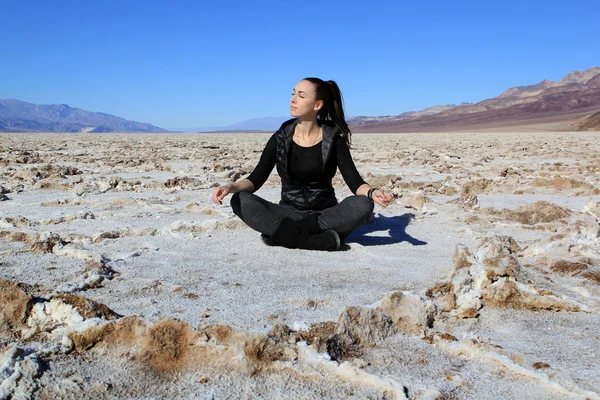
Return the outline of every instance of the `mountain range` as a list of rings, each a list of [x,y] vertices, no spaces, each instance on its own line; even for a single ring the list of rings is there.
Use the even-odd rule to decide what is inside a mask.
[[[583,71],[573,71],[558,81],[544,80],[536,84],[510,88],[498,96],[474,104],[470,103],[432,107],[419,112],[405,113],[396,116],[374,117],[357,117],[347,121],[354,132],[431,132],[501,128],[508,128],[518,126],[544,126],[549,130],[591,130],[600,129],[598,122],[599,116],[589,116],[600,111],[600,66]]]
[[[432,132],[501,129],[524,127],[548,130],[600,130],[600,66],[582,71],[571,72],[559,81],[543,80],[536,84],[512,87],[495,97],[475,103],[462,103],[458,105],[438,105],[418,111],[405,112],[395,116],[362,116],[349,119],[348,123],[353,132]],[[0,99],[0,132],[141,132],[148,133],[169,131],[150,124],[132,121],[100,112],[89,112],[63,104],[53,105],[38,105],[11,99]],[[275,131],[289,116],[250,119],[229,126],[205,128],[171,129],[180,132],[221,131]]]
[[[100,112],[89,112],[63,104],[45,105],[38,105],[12,99],[0,99],[0,132],[89,132],[94,133],[117,132],[137,132],[144,133],[165,132],[169,131],[149,124],[133,121]]]

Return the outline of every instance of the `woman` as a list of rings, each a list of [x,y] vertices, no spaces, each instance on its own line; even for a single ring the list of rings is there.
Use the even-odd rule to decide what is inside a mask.
[[[315,78],[305,78],[294,87],[290,104],[291,115],[295,118],[285,122],[269,140],[254,171],[246,179],[214,188],[212,198],[215,203],[222,204],[222,199],[230,193],[234,193],[231,202],[233,211],[250,227],[262,233],[263,243],[270,245],[280,245],[290,248],[333,251],[339,249],[343,240],[357,227],[369,220],[373,210],[373,202],[385,208],[392,199],[391,195],[381,190],[370,187],[360,176],[350,155],[350,130],[345,120],[341,93],[336,83]],[[282,183],[281,200],[279,204],[269,202],[253,194],[265,183],[275,164]],[[338,167],[346,183],[354,194],[338,204],[331,181]]]

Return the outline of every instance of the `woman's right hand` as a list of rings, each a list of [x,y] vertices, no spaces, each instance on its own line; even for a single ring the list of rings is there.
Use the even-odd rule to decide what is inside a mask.
[[[213,188],[212,196],[212,200],[216,203],[220,205],[222,205],[222,199],[226,197],[230,192],[231,190],[231,186],[229,185],[223,185],[225,186],[221,186]]]

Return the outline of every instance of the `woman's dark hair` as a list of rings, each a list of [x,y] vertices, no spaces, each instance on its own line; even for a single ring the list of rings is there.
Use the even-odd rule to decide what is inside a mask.
[[[351,132],[346,122],[343,107],[343,100],[341,92],[336,82],[332,80],[324,81],[318,78],[313,77],[302,79],[313,83],[316,89],[316,96],[317,100],[322,100],[324,104],[320,110],[317,117],[322,121],[330,120],[341,130],[341,134],[349,148],[351,144]]]

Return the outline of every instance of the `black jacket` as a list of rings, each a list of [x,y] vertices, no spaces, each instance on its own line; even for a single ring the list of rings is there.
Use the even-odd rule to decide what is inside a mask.
[[[298,121],[297,119],[292,119],[285,122],[276,133],[277,144],[276,167],[282,183],[281,199],[280,204],[288,204],[300,210],[322,210],[337,204],[337,201],[332,184],[332,176],[325,174],[317,181],[305,184],[292,180],[288,171],[289,153],[295,128]],[[330,157],[335,140],[344,140],[339,129],[329,121],[322,122],[323,137],[321,146],[322,152],[323,168],[324,170]]]

